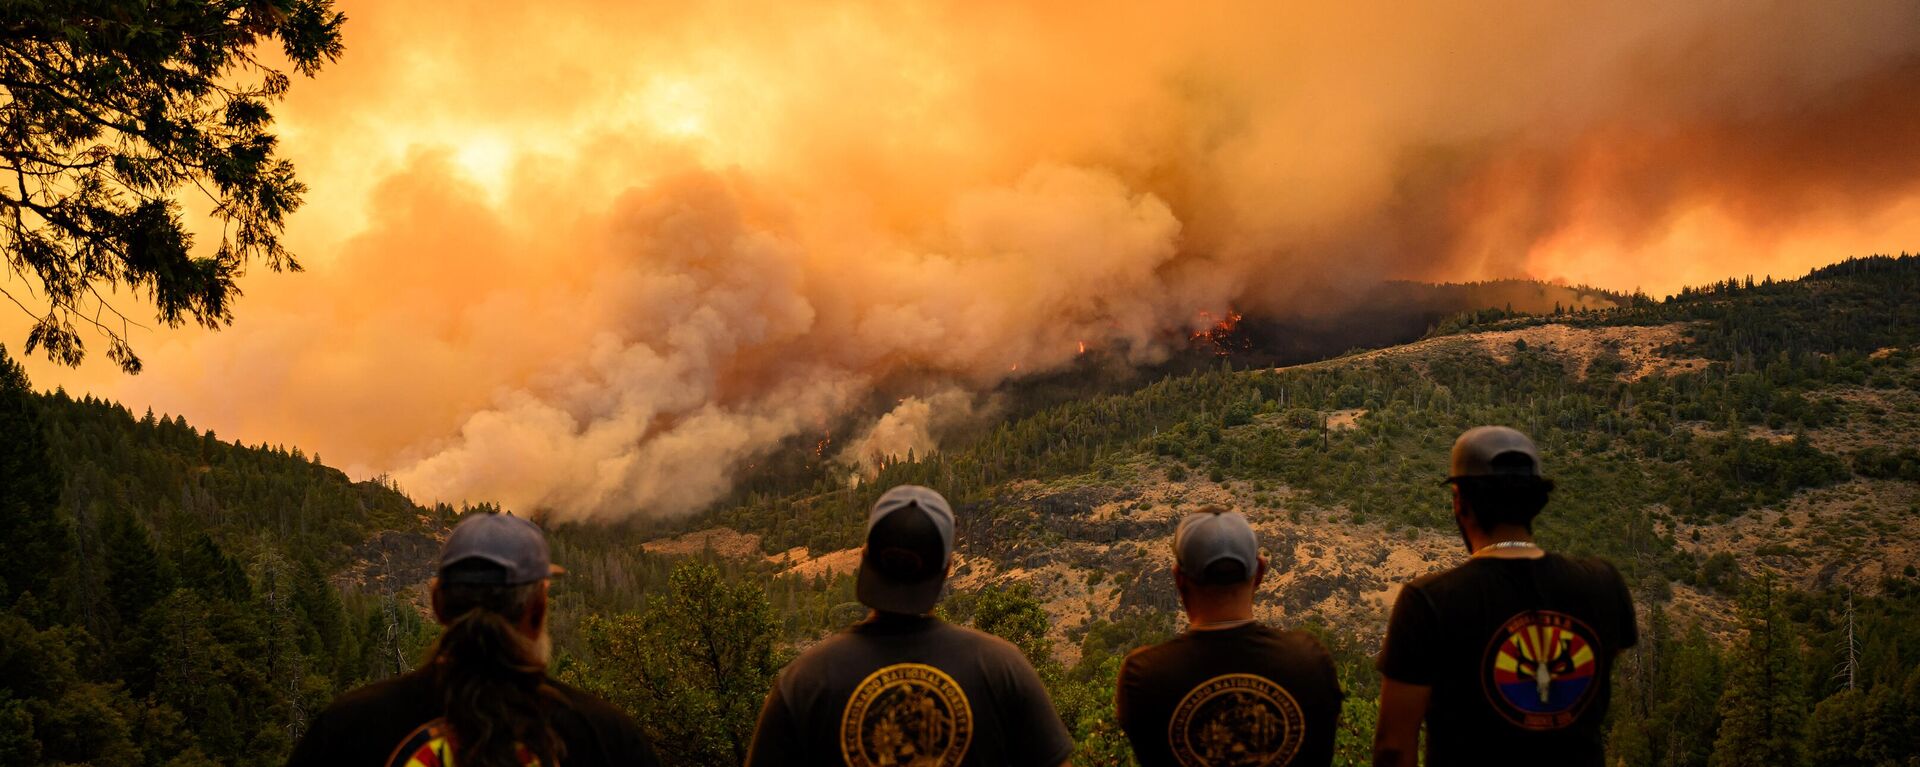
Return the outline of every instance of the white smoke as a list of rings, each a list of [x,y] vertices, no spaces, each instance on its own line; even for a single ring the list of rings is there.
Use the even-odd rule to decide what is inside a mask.
[[[1077,356],[1085,343],[1125,347],[1141,359],[1152,358],[1182,327],[1185,302],[1221,303],[1218,285],[1178,283],[1164,270],[1177,253],[1178,224],[1162,201],[1128,189],[1109,173],[1046,165],[1007,188],[977,190],[956,200],[939,238],[947,251],[912,250],[904,243],[859,254],[816,250],[796,236],[750,220],[738,187],[710,173],[675,178],[630,195],[610,214],[599,268],[577,286],[576,304],[595,330],[584,357],[496,395],[492,404],[466,417],[453,438],[394,475],[410,492],[437,499],[493,499],[510,508],[547,509],[576,519],[633,513],[678,514],[702,507],[725,493],[737,468],[788,438],[830,422],[890,374],[908,369],[984,387],[1025,371],[1056,368]],[[908,398],[854,441],[841,457],[870,472],[884,458],[929,453],[943,429],[969,412],[971,394],[954,387],[929,396]]]
[[[421,500],[487,500],[574,517],[687,513],[723,496],[739,471],[785,439],[822,431],[902,374],[980,393],[1010,377],[1062,368],[1088,347],[1151,363],[1211,313],[1336,308],[1382,278],[1461,280],[1528,276],[1658,292],[1737,273],[1788,275],[1854,252],[1911,249],[1920,234],[1920,5],[1907,0],[1777,3],[1570,2],[1132,3],[861,2],[632,4],[346,0],[348,55],[313,81],[300,81],[277,117],[286,148],[312,192],[287,232],[308,273],[248,276],[234,328],[140,337],[147,374],[34,369],[35,380],[181,414],[225,437],[297,444],[363,476],[390,471]],[[856,465],[937,445],[950,404],[926,394],[887,413],[842,454]]]
[[[950,388],[931,395],[906,397],[847,445],[839,457],[841,461],[856,467],[862,477],[873,477],[884,460],[926,457],[938,448],[940,435],[973,417],[975,397],[971,392]]]

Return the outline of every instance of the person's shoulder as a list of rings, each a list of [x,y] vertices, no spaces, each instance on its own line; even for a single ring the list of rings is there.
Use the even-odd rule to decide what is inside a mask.
[[[1274,641],[1286,649],[1299,652],[1316,654],[1330,657],[1331,653],[1318,636],[1304,629],[1297,628],[1285,629],[1269,626],[1263,626]]]
[[[595,694],[550,677],[546,681],[565,701],[569,708],[584,718],[598,725],[614,725],[624,728],[637,727],[637,723],[622,709]]]
[[[985,657],[1001,660],[1018,659],[1022,664],[1026,662],[1025,656],[1017,646],[998,636],[971,627],[942,622],[933,628],[934,632],[945,634],[947,640],[971,648]]]
[[[956,657],[976,658],[988,667],[1033,669],[1032,664],[1020,648],[1003,638],[971,627],[942,622],[928,630],[929,641],[938,643],[944,652]]]
[[[1624,584],[1624,578],[1616,567],[1608,560],[1595,556],[1585,556],[1550,553],[1546,556],[1556,562],[1564,569],[1598,585],[1609,586],[1616,584]]]
[[[1143,670],[1157,667],[1162,659],[1179,655],[1186,643],[1184,639],[1186,634],[1180,634],[1163,641],[1139,646],[1128,652],[1122,659],[1121,674],[1137,673]]]
[[[1466,566],[1469,562],[1426,573],[1416,577],[1402,586],[1401,598],[1414,594],[1431,594],[1437,590],[1444,591],[1452,585],[1473,577],[1469,572]]]
[[[1256,624],[1258,628],[1253,636],[1258,638],[1258,648],[1283,665],[1292,668],[1319,667],[1331,672],[1335,664],[1332,653],[1316,634],[1300,628],[1285,629],[1265,624]]]
[[[834,658],[853,651],[853,645],[859,641],[856,625],[830,633],[802,649],[787,665],[787,669],[806,669],[819,664],[829,662]]]
[[[637,767],[659,764],[659,758],[647,736],[637,720],[624,709],[593,693],[578,688],[549,676],[544,682],[564,703],[568,712],[586,727],[580,734],[591,738],[600,745],[606,758]]]
[[[362,712],[384,712],[398,701],[410,701],[432,695],[432,679],[423,669],[367,684],[340,694],[325,708],[324,713],[331,718],[346,718]]]
[[[809,689],[815,690],[831,686],[845,675],[835,671],[843,670],[850,665],[862,665],[868,657],[870,651],[863,646],[869,641],[860,631],[861,624],[856,624],[829,634],[801,649],[777,674],[775,684],[780,694],[789,698]]]

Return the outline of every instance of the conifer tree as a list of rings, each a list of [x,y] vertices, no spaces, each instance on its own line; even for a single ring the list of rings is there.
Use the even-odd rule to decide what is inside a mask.
[[[78,327],[88,327],[108,339],[107,356],[129,373],[141,368],[128,340],[131,320],[105,296],[137,294],[151,301],[157,319],[173,327],[190,320],[213,329],[229,323],[237,277],[250,261],[263,261],[276,270],[300,268],[279,240],[286,216],[299,207],[304,190],[289,162],[278,156],[270,106],[287,92],[292,78],[272,65],[279,60],[308,76],[341,55],[343,17],[328,0],[130,2],[126,0],[42,0],[0,3],[0,171],[10,180],[0,199],[0,249],[9,275],[39,289],[1,288],[33,320],[25,350],[73,366],[86,354]],[[196,250],[174,195],[182,189],[200,189],[223,225],[217,246]]]
[[[203,532],[178,557],[182,585],[200,591],[209,598],[226,600],[230,602],[243,603],[251,599],[251,587],[244,568],[238,561],[226,554],[210,535]]]
[[[308,557],[298,565],[294,587],[294,604],[300,613],[304,627],[302,642],[303,650],[322,665],[324,671],[342,683],[350,680],[340,677],[340,672],[357,653],[346,625],[346,616],[337,593],[327,581],[324,572],[317,562]]]
[[[7,356],[4,346],[0,346],[0,540],[6,543],[6,554],[0,557],[0,607],[12,602],[14,596],[30,592],[45,600],[53,576],[69,558],[70,541],[66,524],[57,514],[61,481],[49,457],[38,409],[24,370]]]
[[[1863,758],[1865,734],[1864,729],[1869,723],[1869,705],[1857,689],[1843,689],[1815,705],[1810,721],[1807,740],[1807,754],[1812,764],[1822,767],[1871,767],[1872,763]]]
[[[145,525],[123,506],[111,506],[102,523],[102,534],[106,555],[106,582],[109,600],[118,626],[123,631],[137,627],[146,610],[170,590],[168,573]]]
[[[1740,609],[1743,636],[1736,645],[1719,707],[1722,718],[1715,742],[1712,767],[1765,764],[1791,767],[1802,763],[1802,741],[1807,714],[1799,641],[1786,615],[1779,592],[1768,575],[1747,594]]]

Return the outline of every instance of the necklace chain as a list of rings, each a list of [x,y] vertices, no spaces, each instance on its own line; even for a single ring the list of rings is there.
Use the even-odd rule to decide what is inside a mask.
[[[1473,552],[1472,556],[1481,556],[1483,552],[1501,549],[1526,548],[1538,549],[1540,548],[1536,543],[1529,541],[1508,540],[1495,542],[1481,548]]]
[[[1190,629],[1201,630],[1205,630],[1227,628],[1254,622],[1254,618],[1247,618],[1245,619],[1237,619],[1190,624]]]

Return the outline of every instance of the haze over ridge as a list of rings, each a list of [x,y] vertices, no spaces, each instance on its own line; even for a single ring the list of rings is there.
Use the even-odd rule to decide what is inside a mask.
[[[580,517],[687,512],[723,494],[738,467],[783,438],[819,427],[901,371],[930,372],[951,385],[905,403],[875,431],[880,452],[932,446],[939,413],[966,409],[972,391],[1072,362],[1083,343],[1144,361],[1226,309],[1325,310],[1378,278],[1475,279],[1521,275],[1659,292],[1735,273],[1794,274],[1841,256],[1920,243],[1920,22],[1912,3],[1774,4],[1522,3],[1231,5],[1199,13],[1173,4],[816,4],[777,6],[346,2],[348,55],[316,80],[299,82],[279,114],[284,145],[313,191],[288,233],[309,274],[250,278],[233,329],[149,334],[145,375],[33,367],[34,379],[187,415],[228,437],[296,443],[362,475],[390,471],[418,498],[488,500]]]

